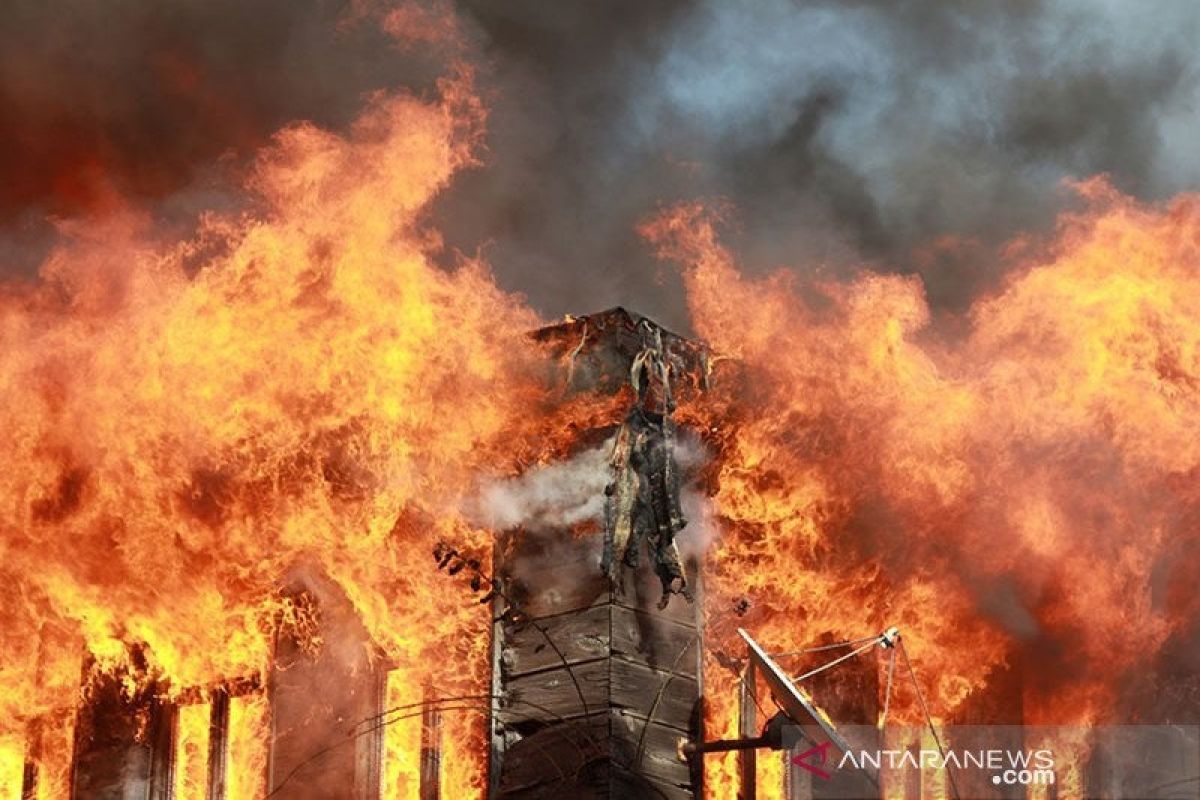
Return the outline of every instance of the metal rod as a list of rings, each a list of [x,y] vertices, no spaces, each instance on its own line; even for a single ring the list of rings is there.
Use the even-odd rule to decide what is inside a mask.
[[[713,753],[752,750],[772,747],[772,737],[766,736],[753,737],[755,738],[743,739],[715,740],[706,742],[688,742],[682,746],[681,751],[688,757]]]

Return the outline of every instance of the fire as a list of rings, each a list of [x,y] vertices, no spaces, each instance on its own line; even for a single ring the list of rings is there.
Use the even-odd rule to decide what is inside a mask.
[[[482,116],[465,74],[443,84],[440,99],[376,95],[345,137],[299,123],[280,132],[247,177],[247,209],[205,217],[198,237],[180,244],[158,241],[148,222],[131,211],[92,227],[70,227],[33,286],[5,286],[0,309],[0,377],[6,400],[0,419],[12,466],[0,480],[4,508],[1,569],[5,584],[0,703],[4,764],[17,757],[29,722],[74,707],[84,650],[109,672],[129,664],[129,641],[145,645],[146,675],[174,691],[211,686],[219,680],[266,674],[281,577],[301,558],[317,565],[342,587],[394,667],[393,680],[408,703],[420,698],[422,685],[452,695],[486,686],[486,624],[468,595],[458,604],[430,603],[446,589],[428,563],[432,544],[444,535],[481,546],[488,535],[465,524],[455,510],[480,473],[510,467],[519,420],[535,403],[521,341],[538,318],[498,288],[480,263],[439,271],[426,256],[436,239],[422,224],[421,210],[456,170],[470,163]],[[447,723],[448,793],[462,797],[482,786],[480,720],[457,715]],[[445,673],[446,657],[475,668]]]
[[[378,93],[344,136],[300,122],[280,131],[245,177],[240,208],[206,214],[195,237],[173,242],[141,210],[120,207],[96,223],[69,222],[35,283],[0,286],[0,433],[8,446],[0,526],[0,797],[18,794],[29,741],[40,741],[41,795],[61,796],[85,653],[98,672],[122,677],[130,695],[150,684],[170,699],[191,691],[203,700],[181,707],[179,794],[201,794],[207,761],[209,695],[220,682],[267,676],[278,620],[295,611],[279,588],[291,569],[316,567],[345,593],[389,664],[388,705],[488,692],[488,615],[468,594],[452,602],[429,553],[444,538],[487,559],[492,537],[460,511],[483,479],[568,453],[574,432],[614,418],[622,399],[561,401],[543,389],[540,356],[524,334],[542,321],[474,260],[445,271],[432,262],[440,241],[425,219],[429,202],[477,156],[485,113],[462,66],[434,98]],[[1030,723],[1101,721],[1118,709],[1120,682],[1195,616],[1196,474],[1200,461],[1200,215],[1195,197],[1144,207],[1097,178],[1078,185],[1088,209],[1064,218],[1050,246],[1014,245],[1005,285],[973,306],[958,336],[935,325],[917,278],[867,273],[845,282],[781,272],[758,280],[743,276],[717,237],[717,218],[699,206],[682,206],[647,224],[643,232],[682,269],[696,332],[722,354],[712,394],[679,415],[705,432],[715,454],[712,483],[724,533],[705,566],[707,637],[713,651],[737,655],[735,627],[744,625],[773,650],[824,637],[853,638],[900,626],[934,712],[942,723],[1002,665],[1028,659],[1023,713]],[[443,715],[443,796],[480,797],[486,748],[479,706]],[[260,695],[231,699],[230,796],[261,797],[269,712]],[[387,735],[388,796],[410,796],[418,783],[419,716],[402,714]],[[705,668],[710,736],[736,736],[734,676],[713,657]],[[733,760],[710,760],[710,795],[732,797]],[[898,722],[919,721],[914,694],[901,691],[891,709]],[[764,792],[780,785],[778,764],[764,764]]]
[[[663,257],[681,262],[697,332],[736,362],[708,419],[721,453],[716,500],[725,532],[708,565],[709,636],[736,655],[731,609],[739,597],[752,600],[743,623],[771,647],[786,649],[829,633],[836,640],[868,635],[894,623],[901,628],[939,723],[986,683],[992,668],[1025,659],[1024,718],[1034,724],[1088,724],[1116,716],[1122,681],[1152,661],[1166,640],[1195,615],[1194,566],[1178,557],[1196,548],[1194,475],[1200,463],[1200,325],[1200,216],[1197,197],[1183,196],[1162,207],[1140,205],[1096,178],[1076,186],[1088,208],[1063,218],[1049,246],[1015,245],[1004,287],[971,308],[966,334],[956,338],[934,328],[918,279],[867,273],[847,282],[799,279],[791,272],[746,279],[717,238],[718,216],[699,206],[680,206],[643,227]],[[714,662],[706,689],[717,734],[734,735],[733,677]],[[709,769],[714,797],[729,793],[731,760]],[[919,720],[912,694],[900,694],[892,708],[899,721]]]

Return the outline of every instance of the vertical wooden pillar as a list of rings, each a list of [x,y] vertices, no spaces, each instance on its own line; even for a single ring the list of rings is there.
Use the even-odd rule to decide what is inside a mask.
[[[230,693],[223,686],[213,693],[210,703],[207,800],[223,800],[226,796],[226,789],[229,725]]]
[[[702,775],[678,757],[679,740],[701,738],[702,584],[694,557],[683,566],[696,603],[675,595],[660,609],[661,583],[654,573],[651,553],[640,552],[641,566],[620,568],[616,587],[601,571],[603,532],[565,527],[553,530],[510,530],[498,537],[495,558],[497,576],[503,588],[493,637],[494,671],[490,796],[495,800],[590,800],[643,797],[664,800],[691,800],[702,793]],[[532,337],[546,345],[556,383],[566,393],[591,393],[600,398],[628,390],[632,366],[646,345],[646,330],[655,330],[673,364],[672,387],[681,403],[697,395],[708,375],[705,347],[658,328],[641,317],[619,308],[538,330]],[[611,439],[627,409],[577,436],[581,446],[596,447]],[[678,536],[682,547],[694,531],[685,527]]]
[[[441,747],[441,712],[434,707],[426,706],[422,713],[420,764],[420,800],[440,800]]]
[[[757,671],[753,662],[748,660],[739,689],[739,737],[744,738],[752,738],[759,734],[756,705],[757,701]],[[757,750],[750,749],[739,752],[739,800],[756,800],[757,796],[756,782]]]
[[[38,761],[40,757],[40,724],[37,720],[29,726],[27,737],[26,754],[23,771],[21,796],[22,800],[34,800],[37,795],[38,769]]]

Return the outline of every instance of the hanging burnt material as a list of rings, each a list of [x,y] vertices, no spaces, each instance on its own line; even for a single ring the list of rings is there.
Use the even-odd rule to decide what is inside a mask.
[[[604,544],[601,567],[616,590],[621,589],[625,569],[637,569],[645,556],[662,584],[662,608],[674,593],[692,600],[676,537],[688,524],[681,507],[679,469],[676,458],[677,430],[673,417],[678,396],[707,388],[710,369],[709,352],[704,343],[688,340],[664,329],[648,319],[619,307],[539,330],[533,337],[549,345],[558,363],[566,363],[565,387],[568,393],[629,394],[629,410],[617,430],[608,463],[613,477],[606,490]]]
[[[615,475],[606,490],[605,541],[602,568],[616,587],[622,584],[621,569],[638,567],[643,549],[648,552],[663,589],[660,607],[665,607],[672,594],[681,594],[691,602],[675,536],[688,524],[681,509],[679,476],[675,455],[675,432],[672,417],[675,407],[671,386],[673,375],[685,375],[686,367],[681,358],[664,346],[662,330],[644,318],[635,324],[641,347],[630,368],[630,382],[636,399],[617,435],[609,463]]]

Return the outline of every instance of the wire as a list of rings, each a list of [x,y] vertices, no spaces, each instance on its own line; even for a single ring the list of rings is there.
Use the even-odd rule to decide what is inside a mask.
[[[398,706],[381,713],[363,718],[349,730],[346,738],[316,751],[295,766],[262,800],[267,800],[278,793],[302,769],[336,749],[355,742],[362,737],[401,721],[422,716],[430,706],[438,706],[434,710],[441,712],[452,711],[478,711],[482,713],[492,713],[491,704],[475,703],[467,705],[441,705],[445,703],[456,703],[471,699],[491,700],[498,699],[499,695],[481,694],[442,698]],[[519,703],[551,716],[564,723],[569,721],[546,708],[526,700],[509,698],[510,702]],[[386,719],[390,715],[396,711],[419,707],[419,710]],[[598,745],[593,732],[585,726],[581,726],[594,745]],[[370,720],[375,720],[374,724],[360,730],[359,727]],[[554,764],[561,774],[562,769]]]
[[[791,679],[792,683],[797,683],[833,667],[873,647],[881,641],[881,637],[877,636],[872,638],[869,642],[846,654],[822,666],[816,668],[796,677]]]
[[[880,638],[876,635],[859,639],[840,642],[797,650],[784,652],[772,653],[766,654],[773,658],[779,658],[795,656],[799,655],[836,649],[843,647],[853,647],[868,642],[878,642]]]
[[[896,661],[896,648],[892,648],[889,657],[886,686],[883,711],[877,726],[882,729],[888,716],[893,685],[893,680]]]
[[[352,744],[360,737],[392,723],[421,716],[425,713],[425,708],[390,720],[382,725],[357,733],[353,733],[347,738],[318,750],[298,764],[284,776],[283,780],[264,796],[264,800],[268,800],[275,795],[294,777],[304,768],[333,751],[348,744]],[[444,711],[461,710],[485,710],[490,711],[490,707],[481,705],[455,706],[439,709]]]
[[[909,658],[902,638],[899,638],[897,644],[914,687],[928,726],[936,743],[951,785],[956,800],[962,800],[952,771],[946,757],[940,738],[938,734]]]

